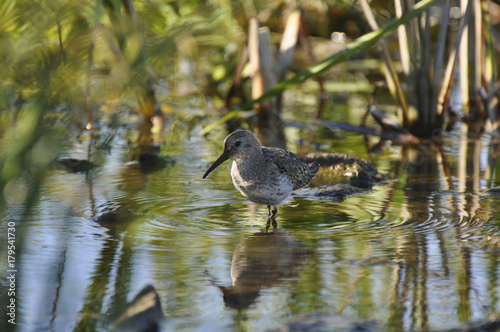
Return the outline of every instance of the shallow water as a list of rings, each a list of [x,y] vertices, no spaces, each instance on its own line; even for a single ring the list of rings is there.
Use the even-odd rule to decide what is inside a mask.
[[[380,172],[390,175],[393,179],[366,192],[339,202],[300,194],[278,212],[278,232],[264,235],[267,208],[247,202],[232,185],[229,175],[230,162],[225,163],[204,180],[201,176],[221,152],[223,131],[204,139],[194,129],[189,137],[173,138],[161,147],[160,155],[171,157],[176,162],[148,175],[139,171],[135,163],[126,162],[127,144],[119,143],[102,160],[102,166],[86,174],[51,170],[44,183],[32,215],[28,221],[16,225],[22,250],[17,253],[18,267],[18,331],[110,330],[109,319],[147,285],[154,285],[162,304],[164,330],[207,331],[262,331],[277,330],[304,317],[315,314],[369,323],[373,330],[447,330],[500,313],[500,252],[490,243],[500,234],[499,217],[496,211],[500,197],[485,191],[500,184],[498,174],[486,179],[487,159],[474,163],[463,158],[473,150],[484,153],[488,149],[489,137],[476,142],[457,132],[450,134],[441,154],[425,149],[419,152],[406,147],[392,147],[379,154],[368,155],[362,137],[354,135],[337,139],[317,137],[319,150],[343,152],[370,159]],[[133,213],[127,222],[103,225],[95,221],[104,212],[125,209]],[[297,151],[299,140],[308,133],[289,127],[286,131],[289,149]],[[19,212],[12,206],[5,220],[18,220]],[[342,323],[333,323],[324,330],[341,330]],[[81,157],[82,148],[77,146],[73,155]]]

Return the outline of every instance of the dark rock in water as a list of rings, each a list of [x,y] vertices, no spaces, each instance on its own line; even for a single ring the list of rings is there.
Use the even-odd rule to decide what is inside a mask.
[[[486,193],[494,195],[500,195],[500,186],[498,186],[493,188],[492,188],[486,191]]]
[[[312,187],[306,188],[300,191],[299,195],[302,197],[310,197],[327,198],[333,201],[337,202],[341,202],[347,198],[356,195],[368,192],[368,189],[356,187],[348,184],[337,184],[335,185],[326,185],[319,187]]]
[[[52,166],[57,169],[60,169],[69,172],[74,172],[72,173],[81,172],[86,172],[91,170],[97,167],[97,165],[89,161],[72,158],[63,158],[52,162]]]
[[[135,214],[129,210],[124,208],[120,208],[114,211],[108,211],[101,214],[97,219],[93,220],[103,226],[120,225],[129,222],[134,218]]]
[[[329,315],[321,313],[318,313],[302,318],[289,324],[279,331],[312,331],[319,332],[326,331],[359,332],[368,332],[381,330],[377,326],[375,321],[351,318],[344,317],[340,315]]]
[[[382,181],[387,180],[385,176],[377,171],[377,169],[370,163],[363,159],[353,157],[348,155],[336,153],[312,153],[307,155],[303,160],[307,163],[317,162],[320,166],[319,172],[313,182],[322,184],[347,183],[360,188],[370,188],[374,185]]]
[[[164,168],[169,164],[176,164],[173,160],[163,158],[154,153],[144,151],[139,155],[138,164],[139,170],[144,173],[150,173]]]
[[[161,331],[161,326],[165,321],[162,310],[160,299],[154,287],[150,285],[148,285],[139,292],[131,303],[129,303],[126,307],[118,316],[118,318],[114,320],[113,324],[118,331],[131,332],[150,332]]]

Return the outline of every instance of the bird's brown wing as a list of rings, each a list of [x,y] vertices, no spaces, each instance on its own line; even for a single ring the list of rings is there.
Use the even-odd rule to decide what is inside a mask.
[[[294,190],[300,188],[307,186],[311,180],[315,177],[319,169],[319,165],[315,163],[307,165],[291,152],[279,148],[263,147],[262,150],[267,162],[273,164],[278,168],[280,172],[286,174],[291,179],[294,186]]]

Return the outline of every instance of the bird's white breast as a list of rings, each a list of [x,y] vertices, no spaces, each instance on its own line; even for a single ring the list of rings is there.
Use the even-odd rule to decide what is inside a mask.
[[[248,174],[240,170],[236,162],[233,161],[231,169],[231,175],[232,181],[237,190],[246,198],[258,204],[272,205],[275,206],[280,205],[289,197],[293,190],[293,183],[286,175],[280,175],[272,178],[265,169],[261,169],[249,168],[254,170],[253,174]]]

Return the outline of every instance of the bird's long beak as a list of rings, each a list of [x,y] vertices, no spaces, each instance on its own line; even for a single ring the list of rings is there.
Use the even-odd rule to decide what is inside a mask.
[[[203,177],[204,180],[216,167],[217,167],[225,161],[229,159],[229,158],[226,152],[223,152],[220,156],[206,172]]]

